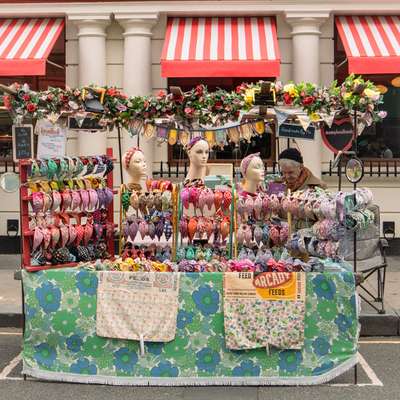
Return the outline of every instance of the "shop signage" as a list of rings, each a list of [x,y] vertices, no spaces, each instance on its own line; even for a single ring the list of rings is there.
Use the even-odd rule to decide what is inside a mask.
[[[346,151],[350,149],[352,145],[353,138],[354,132],[353,126],[350,118],[344,118],[340,119],[335,119],[332,124],[330,128],[326,125],[321,126],[321,135],[324,143],[329,149],[335,153],[337,153],[340,151]]]
[[[313,140],[314,140],[315,136],[315,127],[311,125],[306,129],[308,130],[304,130],[302,126],[297,124],[283,123],[279,126],[279,137],[298,139]]]
[[[28,159],[33,158],[33,148],[34,150],[33,142],[34,144],[33,137],[33,126],[29,124],[30,125],[18,125],[20,126],[12,125],[12,131],[13,153],[14,161],[16,162],[21,159]]]
[[[89,131],[99,130],[103,131],[105,129],[103,126],[99,125],[98,120],[93,118],[85,118],[79,122],[76,118],[72,117],[68,117],[68,129],[73,130],[91,130]]]
[[[39,130],[38,146],[37,151],[37,158],[50,157],[61,157],[65,156],[66,148],[66,130],[59,125],[49,122],[42,124]]]

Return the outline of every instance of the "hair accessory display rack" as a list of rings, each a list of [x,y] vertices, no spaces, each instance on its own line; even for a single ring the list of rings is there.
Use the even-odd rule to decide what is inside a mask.
[[[77,266],[78,262],[74,262],[62,264],[48,265],[31,265],[31,241],[33,234],[29,227],[29,221],[31,214],[29,207],[29,202],[31,198],[28,187],[28,173],[33,160],[19,160],[20,182],[20,210],[21,232],[21,268],[25,269],[29,272],[33,272],[46,269],[52,269]],[[114,201],[113,199],[107,209],[107,223],[109,222],[114,223]],[[114,235],[106,239],[107,250],[111,257],[114,257]],[[110,188],[115,195],[117,191],[113,190],[113,171],[111,171],[105,176],[107,187]],[[112,148],[108,148],[105,155],[114,162]],[[80,157],[84,160],[91,159],[95,160],[95,157],[88,156],[90,157]],[[53,159],[57,162],[60,162],[56,159]]]

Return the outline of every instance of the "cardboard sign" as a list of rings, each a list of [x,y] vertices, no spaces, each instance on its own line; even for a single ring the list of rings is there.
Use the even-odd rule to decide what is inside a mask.
[[[65,156],[66,152],[66,130],[62,128],[58,125],[46,121],[41,124],[39,130],[38,128],[39,133],[37,154],[37,158],[52,157],[61,157]]]
[[[224,296],[239,298],[256,298],[264,300],[270,300],[275,301],[279,300],[296,301],[304,301],[305,297],[305,291],[306,285],[304,273],[290,272],[265,272],[258,274],[251,272],[242,272],[238,273],[228,273],[224,274]]]
[[[33,127],[30,123],[29,125],[18,125],[20,126],[13,125],[12,128],[13,157],[15,162],[21,159],[28,159],[33,158],[34,145],[33,136]]]
[[[315,127],[311,125],[305,131],[301,125],[286,123],[282,123],[279,127],[279,137],[298,139],[310,140],[314,140],[315,138]]]
[[[321,135],[324,143],[329,149],[335,153],[337,153],[340,151],[346,151],[350,149],[352,145],[353,140],[354,132],[353,126],[350,118],[341,118],[343,119],[334,120],[330,129],[326,124],[321,127]]]

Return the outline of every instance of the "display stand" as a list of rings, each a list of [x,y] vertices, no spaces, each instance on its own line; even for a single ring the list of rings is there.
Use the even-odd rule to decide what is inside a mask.
[[[31,240],[33,236],[33,231],[29,229],[29,219],[31,214],[29,208],[29,203],[32,199],[32,195],[29,193],[28,184],[28,172],[32,165],[32,160],[19,160],[20,182],[20,205],[21,237],[21,267],[29,272],[40,271],[38,270],[48,269],[70,267],[76,266],[77,262],[66,263],[62,264],[33,266],[31,263]],[[106,240],[107,250],[111,257],[114,257],[114,237],[110,237]],[[113,201],[112,200],[107,209],[107,221],[113,223],[114,211]],[[115,193],[113,190],[113,175],[112,171],[106,176],[107,187]],[[107,151],[107,157],[112,158],[112,150],[110,147]],[[54,160],[58,166],[59,164],[59,160]]]

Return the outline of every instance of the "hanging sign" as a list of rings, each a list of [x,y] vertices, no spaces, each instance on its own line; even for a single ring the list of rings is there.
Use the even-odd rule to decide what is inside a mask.
[[[315,127],[311,125],[306,129],[308,130],[304,130],[302,126],[300,125],[288,123],[282,123],[279,127],[279,137],[298,139],[313,140],[315,139]]]
[[[350,118],[343,118],[341,119],[335,119],[332,124],[330,128],[324,124],[321,128],[321,135],[324,143],[329,149],[335,153],[337,153],[340,151],[346,151],[350,149],[352,145],[353,138],[354,132],[353,126]]]
[[[66,150],[66,130],[57,124],[53,124],[49,122],[41,124],[39,131],[38,143],[37,154],[37,158],[52,157],[61,157],[65,156]]]
[[[73,117],[69,117],[68,120],[68,129],[73,130],[91,130],[89,131],[99,130],[103,131],[106,127],[99,125],[98,120],[94,118],[83,118],[81,119]]]
[[[20,126],[12,125],[12,133],[13,153],[14,161],[16,162],[21,159],[28,159],[33,158],[34,141],[33,140],[33,126],[29,124],[30,125],[18,125]]]

